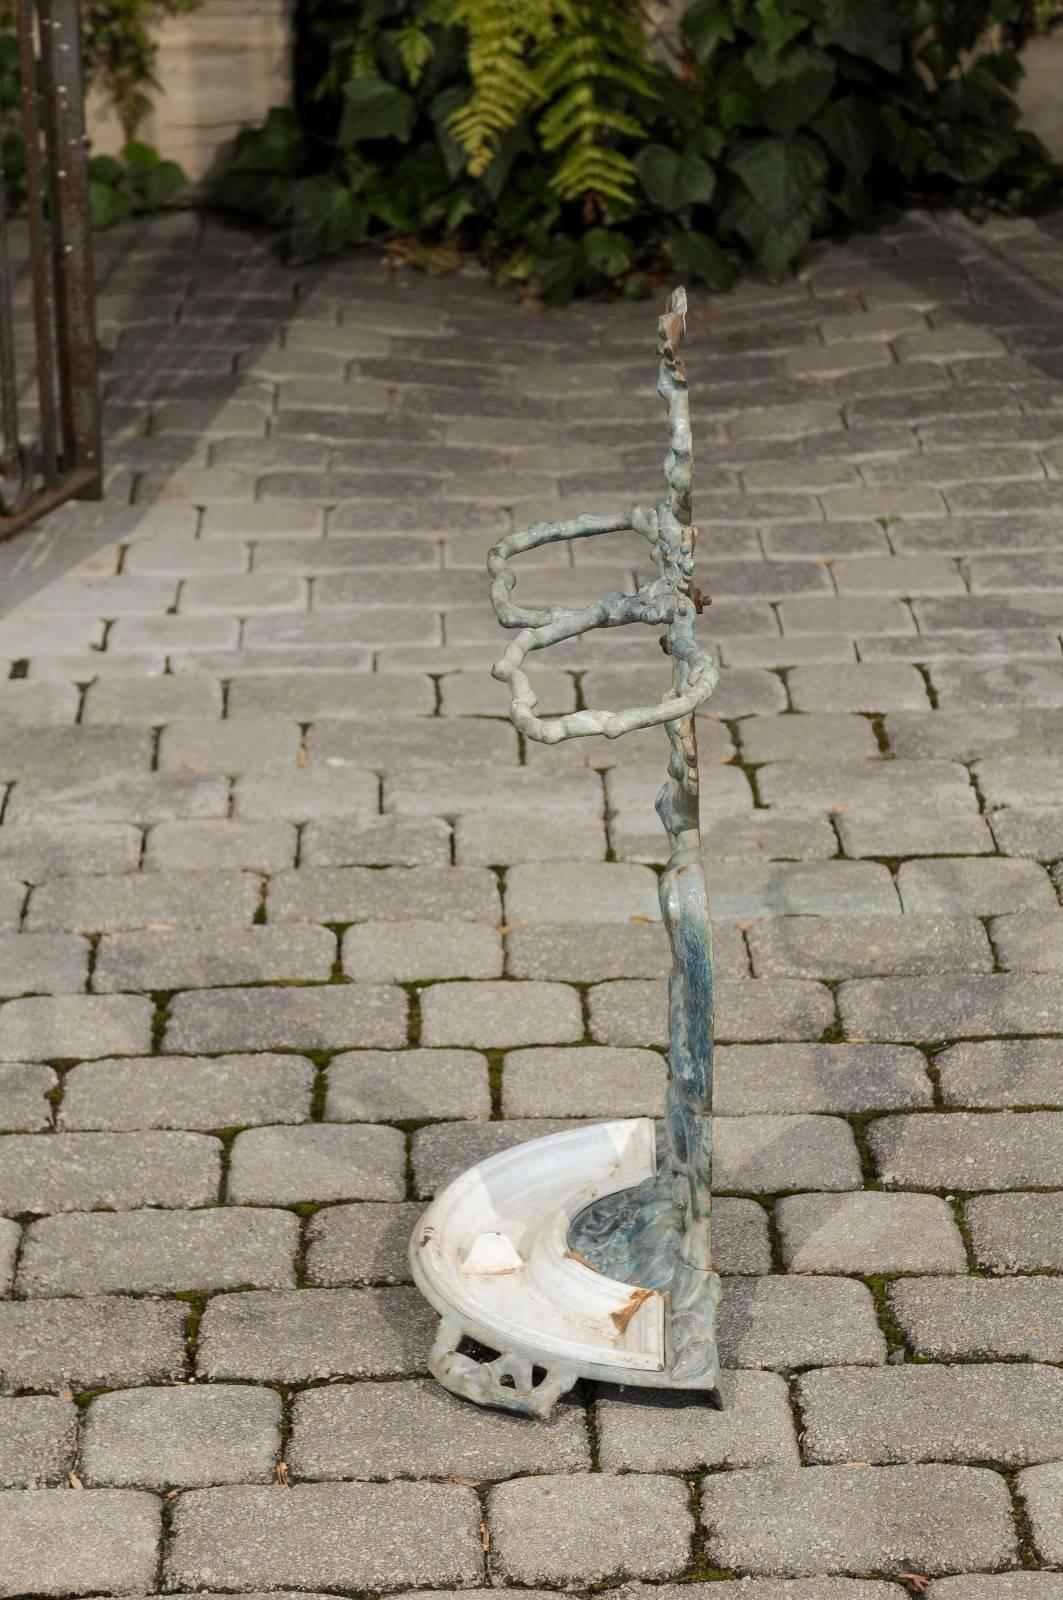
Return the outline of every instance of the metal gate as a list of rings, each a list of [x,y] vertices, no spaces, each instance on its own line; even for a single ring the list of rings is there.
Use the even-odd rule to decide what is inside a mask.
[[[21,134],[25,152],[24,214],[9,215],[11,183],[0,168],[0,539],[70,498],[98,499],[103,493],[91,237],[78,0],[14,0],[20,107],[1,107]]]

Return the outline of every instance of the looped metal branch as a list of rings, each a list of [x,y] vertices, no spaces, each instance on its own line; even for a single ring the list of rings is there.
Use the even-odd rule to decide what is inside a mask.
[[[669,492],[654,510],[637,506],[613,516],[582,516],[569,521],[537,523],[500,541],[489,551],[490,597],[501,625],[521,630],[492,669],[493,677],[510,685],[510,718],[521,732],[541,743],[554,744],[570,738],[600,734],[612,739],[635,729],[674,723],[690,715],[709,698],[719,678],[712,653],[695,643],[694,626],[702,597],[693,585],[693,554],[698,531],[691,525],[691,437],[686,373],[677,350],[685,329],[686,295],[682,287],[673,293],[658,324],[659,373],[656,388],[668,407],[669,447],[663,466]],[[659,704],[616,711],[585,709],[551,719],[534,715],[538,700],[524,666],[530,653],[599,628],[620,626],[634,622],[667,626],[662,646],[673,661],[672,682]],[[617,592],[576,611],[555,607],[533,610],[516,605],[511,598],[518,578],[509,563],[512,557],[551,542],[568,541],[616,532],[635,532],[646,538],[658,575],[632,595]]]

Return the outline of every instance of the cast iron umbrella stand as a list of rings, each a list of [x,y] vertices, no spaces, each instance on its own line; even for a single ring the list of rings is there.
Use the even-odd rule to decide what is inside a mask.
[[[691,441],[686,374],[677,350],[685,328],[686,294],[678,288],[659,321],[657,390],[668,408],[669,446],[663,469],[669,491],[656,508],[535,525],[502,540],[488,555],[491,600],[502,627],[519,630],[492,672],[511,689],[510,718],[521,733],[546,745],[597,733],[613,739],[633,730],[662,724],[670,742],[667,777],[655,804],[671,849],[660,883],[660,905],[672,952],[669,998],[670,1048],[666,1111],[660,1143],[653,1119],[645,1117],[588,1125],[524,1143],[478,1163],[441,1191],[417,1226],[409,1249],[415,1282],[442,1317],[429,1365],[446,1389],[478,1403],[542,1417],[580,1379],[705,1392],[718,1404],[715,1317],[720,1291],[710,1244],[712,1002],[711,941],[700,837],[695,712],[710,696],[719,677],[712,655],[696,644],[693,630],[703,601],[692,580],[696,531],[691,522]],[[672,684],[658,704],[613,712],[587,709],[542,719],[524,666],[530,653],[596,629],[634,622],[664,627],[660,645],[672,664]],[[581,610],[529,610],[514,603],[511,557],[549,543],[631,530],[647,539],[658,575],[634,594],[612,594]],[[463,1338],[498,1354],[492,1360],[461,1352]]]

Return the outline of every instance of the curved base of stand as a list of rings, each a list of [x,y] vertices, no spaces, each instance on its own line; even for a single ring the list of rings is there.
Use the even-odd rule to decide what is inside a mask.
[[[651,1118],[639,1118],[575,1128],[504,1151],[470,1168],[440,1193],[418,1225],[409,1248],[414,1280],[443,1319],[430,1359],[431,1371],[449,1390],[479,1403],[543,1417],[580,1376],[603,1382],[702,1391],[713,1397],[718,1383],[713,1316],[719,1293],[719,1276],[682,1265],[674,1236],[666,1281],[639,1283],[609,1275],[570,1241],[575,1218],[583,1225],[588,1208],[614,1196],[612,1211],[626,1220],[616,1237],[637,1238],[639,1213],[653,1196],[657,1212],[662,1198],[657,1172],[655,1127]],[[464,1337],[500,1353],[494,1360],[478,1361],[458,1350]]]

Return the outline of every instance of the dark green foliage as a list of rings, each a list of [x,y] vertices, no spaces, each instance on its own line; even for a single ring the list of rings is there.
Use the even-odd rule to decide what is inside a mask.
[[[618,70],[615,37],[599,62],[596,18],[631,25],[628,0],[579,8],[566,0],[535,0],[533,40],[504,51],[505,0],[309,0],[302,60],[315,63],[313,80],[298,84],[299,113],[274,111],[262,128],[243,134],[216,198],[221,204],[285,226],[290,252],[302,259],[371,236],[395,238],[406,256],[436,267],[475,249],[498,276],[550,301],[611,286],[640,296],[669,268],[715,289],[726,287],[738,262],[751,257],[774,277],[784,272],[815,234],[860,225],[880,209],[915,198],[976,209],[1027,210],[1049,195],[1062,176],[1033,136],[1019,130],[1012,93],[1021,70],[1011,46],[985,44],[988,29],[1013,42],[1023,22],[1022,0],[692,0],[681,17],[686,63],[676,76],[633,56],[631,74]],[[587,183],[575,188],[573,159],[559,182],[556,129],[582,103],[594,124],[583,154]],[[522,109],[513,119],[503,116],[507,82]],[[468,130],[479,116],[486,130],[477,143]]]
[[[92,158],[89,163],[89,193],[93,228],[105,229],[131,217],[160,210],[170,202],[185,183],[184,172],[175,162],[163,160],[153,147],[139,141],[129,141],[123,149],[121,159],[105,155]]]

